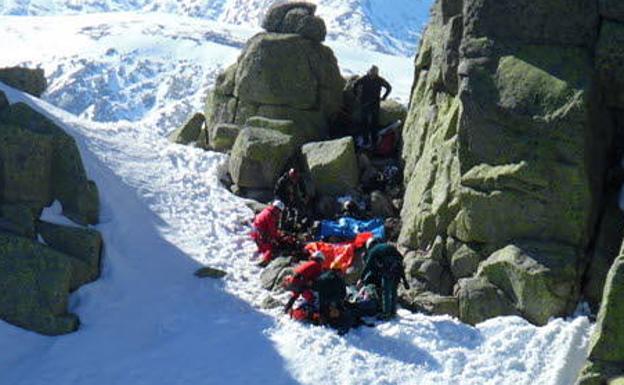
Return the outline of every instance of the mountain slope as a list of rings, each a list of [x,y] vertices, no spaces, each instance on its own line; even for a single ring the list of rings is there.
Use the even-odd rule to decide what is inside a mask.
[[[53,106],[0,84],[12,102],[24,101],[54,120],[76,139],[89,176],[100,186],[102,201],[101,231],[106,245],[101,279],[73,293],[69,309],[79,315],[83,325],[77,333],[51,339],[0,322],[0,344],[5,347],[0,355],[0,385],[87,384],[93,385],[244,384],[365,384],[560,385],[571,384],[585,358],[590,324],[585,317],[569,320],[556,319],[540,329],[517,317],[497,318],[473,328],[447,316],[430,317],[399,310],[399,318],[372,328],[360,328],[343,337],[328,329],[300,324],[284,317],[279,310],[263,311],[258,308],[267,293],[259,286],[259,269],[250,260],[256,249],[248,236],[252,214],[241,201],[218,183],[218,175],[226,160],[224,155],[172,144],[148,123],[99,123],[86,121]],[[201,263],[227,270],[225,282],[200,281],[191,274]]]
[[[405,56],[413,56],[415,52],[421,30],[425,23],[432,0],[318,0],[318,14],[324,18],[328,26],[329,40],[352,44],[356,42],[362,48],[390,54]],[[75,0],[6,0],[0,3],[0,15],[34,15],[39,16],[90,13],[135,11],[170,13],[249,27],[258,27],[264,12],[275,0],[111,0],[104,1],[94,0],[76,2]]]

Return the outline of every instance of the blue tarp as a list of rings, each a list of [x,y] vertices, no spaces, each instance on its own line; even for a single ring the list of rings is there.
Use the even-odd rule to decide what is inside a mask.
[[[349,217],[343,217],[335,221],[325,220],[321,221],[320,231],[319,235],[321,239],[334,236],[344,239],[354,239],[357,234],[369,232],[373,233],[374,237],[380,239],[385,239],[385,231],[383,219],[377,218],[370,220],[359,220]]]

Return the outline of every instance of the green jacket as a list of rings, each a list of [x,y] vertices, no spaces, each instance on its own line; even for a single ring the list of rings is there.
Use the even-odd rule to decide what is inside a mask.
[[[383,243],[374,246],[371,250],[369,250],[365,258],[366,264],[361,276],[363,281],[374,283],[380,281],[382,277],[400,279],[407,285],[407,281],[403,265],[403,258],[400,252],[393,246],[387,243]]]

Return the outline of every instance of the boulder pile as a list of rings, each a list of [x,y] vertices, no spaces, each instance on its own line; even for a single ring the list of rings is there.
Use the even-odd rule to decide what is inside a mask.
[[[99,196],[95,183],[88,180],[75,141],[53,122],[23,103],[10,104],[4,94],[0,91],[0,318],[15,325],[47,335],[62,334],[77,330],[79,322],[78,317],[67,311],[68,294],[99,276],[102,239],[99,233],[86,227],[99,221]],[[71,227],[41,221],[42,210],[54,202],[61,205],[63,214],[78,225]],[[25,91],[41,94],[41,89],[32,89],[29,81],[24,82],[23,71],[11,70],[9,74],[20,74],[16,78],[0,79],[15,86],[26,84]],[[0,78],[8,73],[0,69]]]

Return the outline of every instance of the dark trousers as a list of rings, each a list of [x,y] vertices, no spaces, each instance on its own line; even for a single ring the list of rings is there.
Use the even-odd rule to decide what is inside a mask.
[[[382,314],[389,316],[394,316],[396,313],[397,302],[398,280],[394,277],[382,277],[381,281],[382,289]]]
[[[363,127],[363,131],[366,136],[370,136],[373,140],[374,143],[376,140],[378,129],[380,108],[379,103],[370,103],[362,106],[361,113],[361,119]]]

